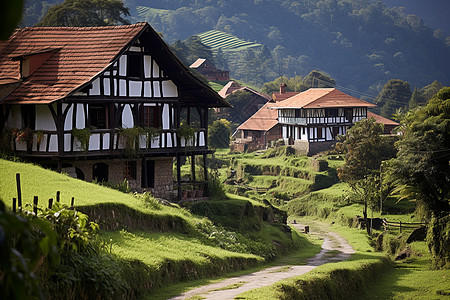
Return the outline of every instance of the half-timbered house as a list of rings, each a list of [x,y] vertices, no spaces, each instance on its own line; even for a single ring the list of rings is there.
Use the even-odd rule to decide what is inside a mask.
[[[275,103],[269,108],[277,110],[278,114],[278,122],[282,128],[282,137],[288,145],[294,145],[298,152],[306,154],[313,154],[330,148],[336,141],[337,135],[345,135],[348,129],[356,122],[367,117],[367,109],[377,106],[370,103],[346,94],[334,88],[312,88],[280,102]]]
[[[207,80],[214,81],[228,81],[229,79],[229,71],[225,70],[218,69],[213,63],[203,58],[198,58],[195,62],[190,65],[190,68],[196,70],[207,78]]]
[[[173,177],[173,162],[177,161],[177,175],[178,199],[181,192],[180,165],[181,157],[201,155],[206,163],[208,112],[208,108],[228,106],[226,102],[208,86],[194,76],[174,55],[158,34],[146,22],[132,25],[76,28],[72,27],[62,28],[26,28],[15,31],[7,41],[0,41],[0,130],[4,136],[11,137],[6,143],[15,153],[62,171],[76,174],[79,179],[120,182],[126,178],[133,188],[151,190],[156,197],[166,197],[174,190]]]

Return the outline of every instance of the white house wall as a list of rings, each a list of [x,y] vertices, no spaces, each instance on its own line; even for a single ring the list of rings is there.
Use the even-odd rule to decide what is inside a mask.
[[[37,130],[41,130],[56,131],[56,126],[52,115],[48,106],[46,105],[36,105],[36,118],[35,129]]]
[[[131,108],[129,104],[126,104],[123,110],[122,117],[122,127],[125,128],[130,128],[134,127],[134,123],[133,116]]]
[[[81,104],[75,104],[77,105],[76,116],[76,128],[81,129],[85,128],[86,127],[85,120],[85,115],[84,106]]]
[[[151,56],[141,52],[141,47],[131,46],[128,50],[129,52],[142,53],[143,59],[143,64],[144,78],[128,81],[122,78],[118,79],[117,76],[126,77],[127,75],[128,54],[124,54],[119,57],[118,62],[114,63],[111,70],[106,70],[93,81],[90,88],[87,93],[78,93],[77,95],[99,96],[102,95],[109,96],[111,95],[125,97],[165,98],[167,97],[171,98],[178,97],[178,88],[172,80],[166,76],[155,60]]]

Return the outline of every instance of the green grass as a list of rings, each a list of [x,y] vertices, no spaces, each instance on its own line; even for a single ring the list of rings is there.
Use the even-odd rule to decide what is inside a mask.
[[[97,204],[112,203],[125,205],[135,210],[149,214],[164,215],[170,214],[179,216],[184,219],[189,220],[182,210],[165,206],[162,206],[158,209],[147,206],[143,200],[131,194],[125,194],[116,190],[73,178],[29,163],[18,163],[0,159],[0,169],[2,174],[0,177],[0,196],[8,207],[12,207],[12,198],[17,197],[16,180],[16,173],[20,173],[23,206],[32,204],[34,196],[38,196],[39,202],[39,206],[44,207],[48,206],[48,199],[52,198],[56,201],[56,192],[61,191],[61,202],[70,206],[71,198],[75,197],[75,206],[88,206]]]
[[[210,265],[211,261],[232,258],[242,258],[251,260],[255,263],[264,261],[261,257],[251,254],[234,252],[207,245],[200,241],[196,238],[180,234],[162,233],[138,232],[130,232],[122,230],[114,232],[103,232],[101,237],[107,240],[112,240],[112,253],[121,257],[129,260],[139,259],[149,266],[157,268],[169,261],[190,261],[199,266]]]
[[[220,84],[212,81],[209,81],[209,84],[212,89],[217,92],[219,92],[223,87],[224,86]]]
[[[195,288],[209,284],[216,283],[228,278],[244,275],[259,271],[265,268],[279,266],[286,267],[284,266],[301,265],[305,264],[307,259],[317,254],[321,249],[322,240],[313,235],[295,234],[297,235],[293,235],[295,242],[298,246],[298,250],[289,252],[275,260],[265,264],[256,267],[227,274],[222,276],[177,283],[169,286],[158,289],[150,295],[143,298],[154,300],[161,300],[170,298]],[[295,230],[293,226],[291,230]]]
[[[412,249],[419,254],[411,258],[401,262],[397,262],[391,272],[382,277],[381,280],[368,287],[367,292],[367,299],[449,299],[450,295],[450,270],[430,270],[430,264],[431,262],[427,247],[425,242],[415,242],[411,244]]]
[[[364,278],[362,282],[358,282],[358,275],[368,273],[363,270],[370,269],[375,269],[379,271],[386,271],[389,265],[384,258],[383,254],[374,252],[369,244],[369,242],[363,231],[338,225],[333,225],[330,230],[335,231],[345,237],[357,252],[347,261],[322,265],[310,272],[303,275],[284,280],[270,286],[253,290],[240,294],[237,299],[280,299],[293,298],[299,290],[305,294],[300,294],[299,299],[317,299],[322,298],[327,294],[322,292],[325,290],[332,290],[339,292],[340,287],[339,282],[344,278],[351,282],[355,281],[358,284],[362,284],[365,288],[370,279]],[[319,229],[324,230],[324,223],[318,223],[311,218],[304,218],[301,222],[308,224],[316,231]],[[355,293],[360,296],[363,293],[361,285]],[[340,299],[339,294],[335,294],[336,299]],[[380,276],[379,272],[376,277]]]

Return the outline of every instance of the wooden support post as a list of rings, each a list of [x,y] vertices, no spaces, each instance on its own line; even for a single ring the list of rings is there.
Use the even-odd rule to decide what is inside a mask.
[[[402,233],[402,222],[400,221],[399,223],[400,233]]]
[[[60,200],[60,191],[57,191],[56,194],[56,200],[59,204]]]
[[[23,209],[22,208],[22,201],[21,188],[20,177],[20,173],[16,173],[16,180],[17,190],[18,198],[17,196],[19,210]]]
[[[71,200],[71,206],[73,209],[74,205],[74,197],[72,197]]]
[[[16,203],[17,199],[15,198],[13,198],[12,206],[13,212],[14,213],[16,213]]]
[[[180,202],[181,200],[181,164],[181,158],[179,153],[178,152],[176,156],[177,162],[177,189],[177,201]]]
[[[192,181],[196,182],[194,181],[196,181],[195,170],[195,155],[192,155],[191,158],[191,167]]]
[[[50,198],[49,201],[48,208],[51,209],[52,209],[53,203],[53,198]]]
[[[33,205],[33,210],[35,214],[36,215],[37,215],[38,201],[38,196],[34,196]]]
[[[203,158],[204,172],[204,179],[205,183],[204,192],[205,196],[209,196],[208,189],[208,179],[207,162],[207,153],[203,154]]]

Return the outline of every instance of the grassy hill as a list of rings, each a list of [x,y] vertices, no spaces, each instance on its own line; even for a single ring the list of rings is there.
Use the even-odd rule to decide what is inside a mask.
[[[25,209],[31,210],[32,196],[39,196],[41,208],[45,207],[49,198],[55,199],[56,191],[60,191],[62,204],[70,205],[71,198],[75,197],[75,208],[89,215],[91,220],[98,222],[101,230],[100,236],[111,253],[125,262],[136,262],[142,265],[147,275],[140,279],[146,288],[145,292],[151,292],[160,287],[176,282],[211,277],[259,265],[297,248],[302,244],[306,249],[310,244],[306,240],[273,219],[263,219],[263,215],[275,215],[276,209],[268,205],[242,197],[231,195],[227,198],[211,201],[209,205],[223,208],[221,214],[216,212],[212,221],[205,217],[204,211],[197,209],[197,215],[190,212],[193,208],[181,208],[177,205],[163,205],[149,195],[127,194],[106,187],[72,178],[66,175],[47,170],[32,164],[0,160],[0,169],[2,173],[0,180],[0,198],[11,208],[12,197],[17,197],[15,178],[17,173],[21,174],[22,195]],[[223,221],[233,218],[233,228],[227,226],[230,222]],[[203,205],[201,201],[195,205]]]

